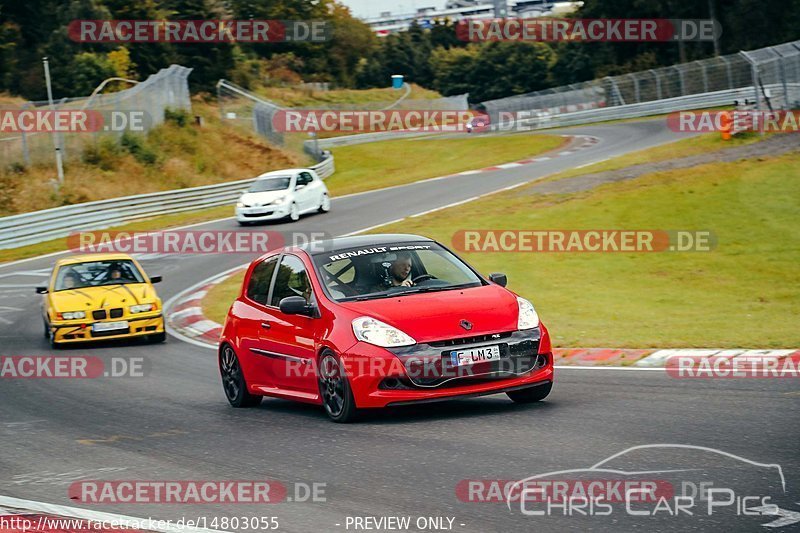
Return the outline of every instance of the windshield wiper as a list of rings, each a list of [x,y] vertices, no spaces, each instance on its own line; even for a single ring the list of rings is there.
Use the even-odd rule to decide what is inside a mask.
[[[377,293],[375,294],[358,296],[356,297],[350,297],[346,299],[340,301],[362,301],[376,299],[388,298],[399,295],[404,293],[396,293],[392,294],[382,293]]]
[[[411,290],[404,291],[398,294],[403,295],[419,293],[430,292],[434,292],[450,290],[454,290],[476,286],[473,281],[469,283],[461,284],[449,286],[433,286],[427,287],[411,288]]]

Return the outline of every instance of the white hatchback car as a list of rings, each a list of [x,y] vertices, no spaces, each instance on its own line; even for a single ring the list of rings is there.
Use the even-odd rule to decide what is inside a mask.
[[[261,175],[241,196],[237,202],[235,211],[237,220],[242,226],[254,222],[288,218],[292,221],[298,220],[301,215],[315,211],[326,212],[330,211],[330,199],[326,185],[313,170],[304,168],[274,171]]]

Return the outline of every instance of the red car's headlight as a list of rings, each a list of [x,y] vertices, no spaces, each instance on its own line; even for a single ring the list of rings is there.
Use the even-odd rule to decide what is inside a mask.
[[[393,347],[406,346],[416,344],[414,339],[400,330],[371,317],[364,316],[354,319],[352,322],[353,331],[357,339],[380,347]]]

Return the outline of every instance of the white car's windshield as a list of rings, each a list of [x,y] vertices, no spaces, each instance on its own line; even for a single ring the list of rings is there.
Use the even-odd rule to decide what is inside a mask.
[[[291,181],[291,176],[279,176],[277,177],[273,177],[260,179],[253,183],[248,190],[248,192],[258,192],[275,191],[288,189]]]
[[[339,250],[313,256],[316,266],[331,297],[338,301],[362,300],[423,292],[429,292],[482,285],[482,281],[468,266],[447,250],[432,242],[414,243],[389,243],[376,246]]]
[[[96,261],[65,265],[61,267],[58,271],[54,288],[55,291],[67,290],[95,286],[134,283],[144,283],[144,277],[135,264],[129,260],[111,260],[107,261]]]

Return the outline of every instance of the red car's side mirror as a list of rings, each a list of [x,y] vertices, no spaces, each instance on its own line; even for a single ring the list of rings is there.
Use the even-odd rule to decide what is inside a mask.
[[[506,287],[507,283],[507,276],[502,273],[491,273],[489,276],[489,280],[494,283],[503,287]]]

